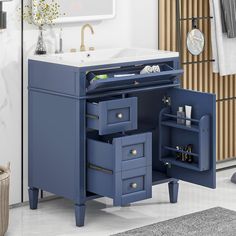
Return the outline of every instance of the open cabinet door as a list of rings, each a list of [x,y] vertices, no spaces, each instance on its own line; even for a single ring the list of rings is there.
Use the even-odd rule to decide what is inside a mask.
[[[216,108],[216,98],[214,94],[204,93],[177,88],[175,88],[168,91],[167,94],[171,99],[170,106],[162,110],[160,114],[160,121],[159,126],[160,132],[159,155],[162,162],[168,163],[167,173],[170,177],[207,187],[212,188],[216,188]],[[184,107],[185,105],[192,106],[191,126],[186,126],[186,119],[183,124],[177,124],[177,117],[176,115],[179,107]],[[183,151],[179,151],[178,147],[185,147],[192,144],[192,155],[189,156],[189,152]]]

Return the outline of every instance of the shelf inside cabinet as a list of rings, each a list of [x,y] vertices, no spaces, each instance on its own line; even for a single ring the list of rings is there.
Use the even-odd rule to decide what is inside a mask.
[[[159,157],[160,161],[171,164],[171,165],[193,170],[198,171],[204,171],[209,170],[210,150],[209,152],[210,142],[210,115],[206,114],[197,115],[194,119],[180,118],[173,114],[171,107],[166,107],[160,112],[159,121],[160,136],[159,149]],[[192,156],[193,162],[191,163],[179,160],[176,159],[176,154],[178,153],[186,154]],[[182,147],[187,147],[190,143],[193,147],[193,152],[189,152],[181,150],[176,149],[177,146]],[[184,124],[177,124],[177,119],[182,119],[186,121],[188,120],[191,121],[191,126],[187,126]]]
[[[181,153],[187,154],[195,157],[198,157],[198,154],[194,153],[190,152],[192,153],[186,151],[175,149],[177,148],[173,148],[168,146],[164,146],[163,148],[170,151]]]
[[[163,157],[162,160],[163,161],[170,164],[177,166],[183,167],[184,168],[191,169],[197,171],[201,170],[200,169],[198,163],[189,163],[176,160],[175,157],[167,156],[168,157]]]
[[[177,122],[173,120],[165,120],[167,121],[162,121],[161,123],[162,125],[174,128],[182,129],[193,132],[199,132],[199,127],[197,125],[185,126],[187,125],[177,124]]]

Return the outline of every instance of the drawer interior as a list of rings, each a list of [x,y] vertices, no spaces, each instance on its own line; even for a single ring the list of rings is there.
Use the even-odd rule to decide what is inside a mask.
[[[170,84],[172,83],[183,74],[183,70],[175,70],[173,67],[173,62],[165,62],[167,63],[148,64],[123,67],[92,71],[88,72],[86,77],[87,81],[87,91],[89,92],[98,91],[115,90],[119,89],[132,87],[135,85],[136,87],[143,86],[147,86],[159,84]],[[146,74],[139,74],[146,66],[159,66],[160,70],[159,72],[155,72]]]

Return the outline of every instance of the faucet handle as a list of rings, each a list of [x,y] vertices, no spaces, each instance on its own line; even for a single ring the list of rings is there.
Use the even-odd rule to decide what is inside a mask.
[[[89,47],[89,51],[95,51],[95,47]]]

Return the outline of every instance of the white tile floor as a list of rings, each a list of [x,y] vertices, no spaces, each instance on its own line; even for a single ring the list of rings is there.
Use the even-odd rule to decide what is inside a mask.
[[[61,199],[40,203],[38,210],[34,211],[29,210],[28,206],[12,209],[10,212],[10,219],[9,232],[4,236],[67,236],[76,235],[85,236],[89,235],[104,236],[128,230],[134,228],[177,217],[187,214],[219,206],[234,210],[236,211],[236,185],[230,182],[230,177],[236,170],[235,168],[217,173],[217,189],[213,190],[182,182],[180,182],[179,202],[176,204],[169,204],[167,185],[166,184],[154,187],[152,199],[136,203],[129,207],[122,208],[116,207],[112,207],[110,199],[104,198],[88,202],[87,206],[85,227],[79,228],[75,227],[74,216],[74,208],[71,202]]]

